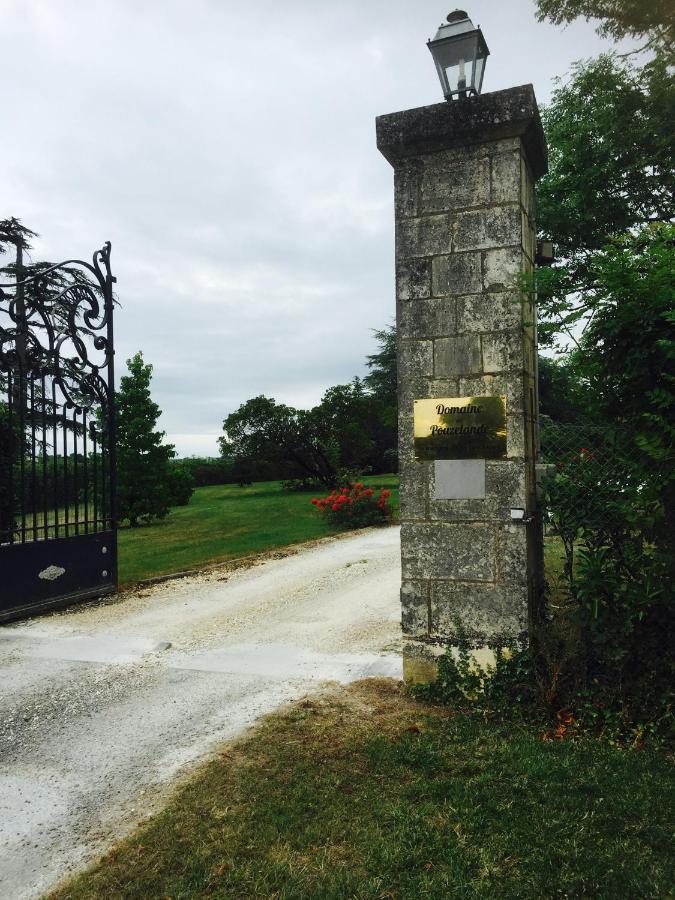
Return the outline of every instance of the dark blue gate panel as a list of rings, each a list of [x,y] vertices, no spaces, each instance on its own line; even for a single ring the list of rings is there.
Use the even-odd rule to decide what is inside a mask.
[[[117,549],[115,532],[111,530],[90,534],[0,546],[0,622],[23,617],[27,614],[61,605],[75,600],[107,594],[116,590]]]

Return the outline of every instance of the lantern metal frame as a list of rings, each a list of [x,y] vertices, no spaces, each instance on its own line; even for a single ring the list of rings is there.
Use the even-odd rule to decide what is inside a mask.
[[[462,99],[481,94],[486,61],[489,51],[480,27],[475,27],[465,11],[456,10],[447,16],[447,23],[441,24],[434,38],[427,41],[427,45],[432,55],[445,98],[449,101],[456,97]],[[453,59],[453,50],[457,56],[459,69],[457,87],[452,86],[448,78],[449,61]],[[463,43],[468,51],[466,57],[461,57],[456,50]],[[470,75],[469,79],[465,78],[467,69]]]

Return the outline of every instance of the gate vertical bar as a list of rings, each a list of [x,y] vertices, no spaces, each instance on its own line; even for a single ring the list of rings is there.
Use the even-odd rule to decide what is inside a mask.
[[[52,439],[53,457],[53,488],[52,492],[53,500],[54,527],[53,532],[55,537],[59,537],[59,517],[58,494],[58,439],[57,426],[58,418],[56,398],[56,386],[53,377],[51,381],[52,415],[52,429],[53,435]]]

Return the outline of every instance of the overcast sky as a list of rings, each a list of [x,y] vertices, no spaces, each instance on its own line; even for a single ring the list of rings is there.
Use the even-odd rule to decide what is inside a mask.
[[[392,170],[375,148],[374,116],[443,100],[426,42],[451,8],[445,0],[248,0],[0,0],[0,58],[3,64],[3,110],[0,149],[1,218],[14,215],[39,234],[33,260],[85,256],[110,239],[120,305],[116,314],[117,371],[123,375],[126,359],[140,348],[154,367],[153,395],[163,410],[161,424],[181,455],[214,454],[224,415],[260,392],[295,406],[313,406],[327,387],[365,373],[365,356],[375,348],[371,329],[383,328],[394,317]],[[466,11],[482,28],[490,50],[483,92],[533,82],[540,104],[549,98],[554,77],[566,73],[572,61],[609,49],[587,22],[560,29],[535,22],[533,0],[474,0]]]

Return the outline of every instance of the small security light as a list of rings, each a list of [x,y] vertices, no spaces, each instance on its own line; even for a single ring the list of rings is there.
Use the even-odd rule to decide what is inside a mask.
[[[510,512],[511,514],[511,519],[515,521],[519,521],[524,519],[525,514],[525,510],[522,508],[511,508]]]
[[[555,250],[553,242],[544,240],[538,243],[535,261],[538,266],[551,266],[555,260]]]
[[[456,10],[447,16],[447,23],[440,26],[433,40],[427,42],[433,58],[446,100],[451,100],[454,96],[464,99],[468,96],[481,94],[485,62],[489,52],[480,28],[475,28],[465,11]]]

